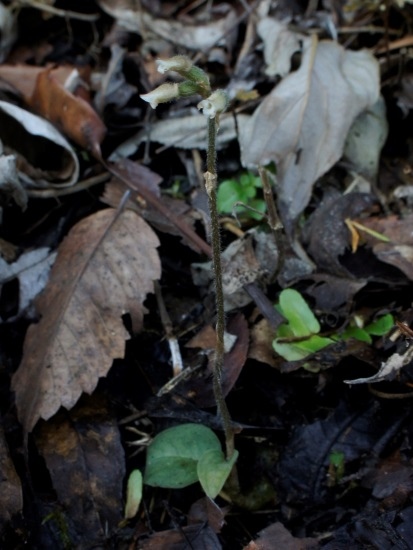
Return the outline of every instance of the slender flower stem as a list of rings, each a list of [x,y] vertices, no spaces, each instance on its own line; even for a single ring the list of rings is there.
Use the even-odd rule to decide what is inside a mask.
[[[225,323],[224,298],[222,280],[221,249],[221,245],[218,210],[217,207],[217,185],[216,162],[216,134],[217,130],[215,118],[208,118],[208,125],[207,171],[204,175],[205,179],[205,185],[208,197],[209,208],[211,221],[211,234],[212,260],[214,272],[216,311],[217,316],[216,329],[216,344],[213,375],[213,389],[218,411],[221,417],[225,435],[226,451],[227,458],[231,457],[234,451],[234,433],[231,424],[231,419],[222,390],[221,380],[225,349],[224,343]]]

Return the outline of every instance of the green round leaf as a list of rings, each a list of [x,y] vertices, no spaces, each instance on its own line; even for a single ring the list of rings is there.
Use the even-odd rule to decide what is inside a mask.
[[[306,358],[309,354],[308,352],[299,348],[293,343],[280,343],[277,339],[273,341],[273,347],[276,353],[288,361],[297,361]]]
[[[280,343],[277,339],[273,341],[273,348],[280,356],[289,361],[294,361],[301,360],[335,342],[332,339],[315,335],[314,335],[309,338],[300,342]]]
[[[245,202],[245,195],[242,188],[238,182],[234,180],[225,180],[219,185],[217,195],[217,204],[219,212],[227,213],[231,213],[235,202],[240,201]]]
[[[369,334],[376,336],[382,336],[387,334],[391,330],[394,325],[394,319],[391,314],[387,314],[377,319],[373,322],[366,326],[365,329]]]
[[[145,484],[155,487],[178,489],[186,487],[198,481],[197,468],[198,461],[192,459],[176,456],[172,457],[162,457],[152,460],[150,464],[146,464],[144,479]]]
[[[125,519],[129,519],[133,518],[136,514],[139,508],[142,497],[143,482],[142,475],[140,471],[136,469],[132,471],[128,479],[127,486],[127,495],[124,515]]]
[[[358,327],[348,327],[343,333],[341,337],[345,340],[351,338],[353,338],[366,343],[371,344],[372,342],[371,336],[369,334],[366,330]]]
[[[209,450],[222,450],[219,440],[212,430],[202,425],[189,423],[167,429],[157,435],[148,449],[144,480],[146,484],[154,486],[174,488],[182,488],[197,481],[197,461]]]
[[[207,496],[213,499],[218,495],[225,483],[238,457],[238,452],[235,450],[230,460],[226,460],[225,456],[221,450],[210,450],[205,453],[198,462],[197,472],[200,483]]]
[[[280,294],[279,299],[279,303],[282,315],[289,321],[291,329],[296,337],[305,336],[318,333],[321,330],[318,321],[305,301],[299,292],[293,289],[285,289]]]

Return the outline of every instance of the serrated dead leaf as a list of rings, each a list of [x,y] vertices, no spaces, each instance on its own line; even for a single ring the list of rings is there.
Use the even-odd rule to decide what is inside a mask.
[[[27,432],[31,431],[39,418],[49,419],[62,406],[69,409],[76,403],[82,392],[92,393],[100,376],[105,376],[112,364],[113,359],[123,356],[125,340],[129,337],[121,318],[124,313],[130,312],[135,332],[141,327],[144,311],[143,303],[148,293],[153,291],[153,281],[159,278],[161,271],[160,262],[156,248],[159,244],[158,238],[146,222],[135,213],[129,210],[122,212],[118,217],[115,209],[106,209],[84,219],[73,228],[61,245],[45,291],[35,303],[42,317],[38,324],[30,326],[25,339],[22,363],[13,378],[12,385],[16,395],[16,404],[19,418]]]

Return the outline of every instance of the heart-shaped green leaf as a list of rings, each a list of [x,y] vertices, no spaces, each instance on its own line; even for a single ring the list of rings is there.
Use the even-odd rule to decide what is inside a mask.
[[[230,459],[226,460],[225,456],[221,450],[209,450],[199,460],[197,468],[197,474],[202,487],[208,497],[213,499],[218,495],[225,483],[238,457],[238,452],[235,451]]]
[[[182,488],[198,481],[197,466],[198,462],[205,453],[212,450],[221,452],[221,446],[219,440],[212,430],[204,426],[190,423],[167,429],[157,435],[148,449],[144,480],[147,485],[169,488]]]

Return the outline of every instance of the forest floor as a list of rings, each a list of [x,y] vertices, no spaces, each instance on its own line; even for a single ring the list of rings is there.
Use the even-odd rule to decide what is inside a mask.
[[[413,549],[413,345],[413,6],[409,0],[277,1],[261,0],[178,2],[119,0],[14,0],[0,4],[0,395],[0,547],[14,549],[225,549],[268,550]],[[210,240],[210,219],[205,183],[209,95],[200,93],[205,83],[226,93],[229,105],[217,118],[217,171],[227,342],[222,381],[237,451],[229,453],[213,387],[216,311]],[[172,70],[156,62],[173,58]],[[203,98],[204,115],[197,107]]]

